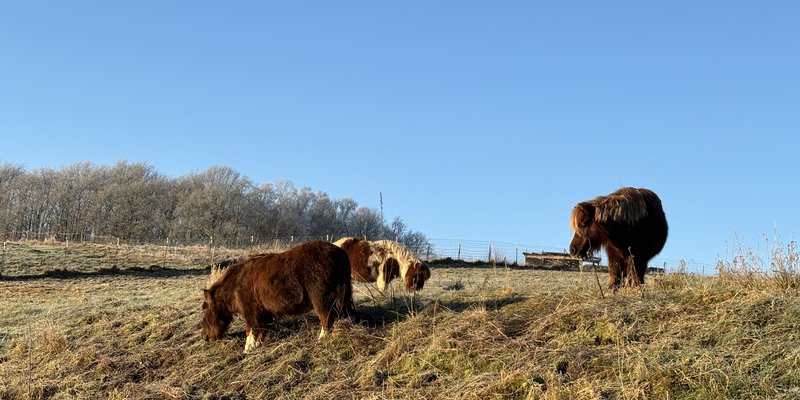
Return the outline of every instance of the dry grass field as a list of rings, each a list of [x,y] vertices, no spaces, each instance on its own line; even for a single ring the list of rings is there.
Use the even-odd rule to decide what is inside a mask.
[[[275,324],[262,347],[245,357],[243,324],[237,319],[223,341],[207,343],[200,338],[201,303],[208,272],[208,248],[178,255],[157,247],[120,249],[110,246],[21,243],[6,246],[0,280],[0,399],[98,398],[121,399],[274,399],[721,399],[800,398],[800,283],[796,270],[756,274],[747,270],[725,271],[715,278],[684,275],[648,276],[648,285],[601,296],[592,273],[545,271],[462,263],[435,263],[427,287],[413,298],[403,295],[397,286],[393,297],[382,296],[370,285],[354,284],[359,321],[338,321],[331,336],[317,342],[318,321],[313,314]],[[219,251],[215,258],[237,253]]]

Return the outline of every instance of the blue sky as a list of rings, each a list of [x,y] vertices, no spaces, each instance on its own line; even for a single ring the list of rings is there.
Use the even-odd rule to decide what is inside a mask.
[[[43,1],[0,3],[0,161],[54,169],[80,160],[109,165],[119,160],[145,161],[170,177],[202,171],[213,165],[227,165],[261,183],[283,180],[377,208],[381,192],[387,217],[401,216],[410,227],[433,238],[487,240],[566,248],[570,239],[568,215],[576,203],[627,186],[649,187],[661,196],[670,225],[670,237],[658,261],[693,260],[711,264],[740,246],[765,251],[776,238],[787,244],[799,234],[797,159],[800,145],[800,2],[521,2],[431,1],[377,2],[160,2]]]

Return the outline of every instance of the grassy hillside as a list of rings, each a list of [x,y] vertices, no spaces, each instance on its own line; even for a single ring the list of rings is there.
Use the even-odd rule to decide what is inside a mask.
[[[243,325],[238,319],[224,340],[208,344],[199,338],[202,296],[206,278],[202,254],[185,264],[163,267],[157,255],[103,264],[92,270],[75,248],[71,260],[52,261],[61,269],[71,271],[71,262],[81,262],[81,274],[37,272],[12,276],[8,260],[0,291],[0,398],[110,398],[114,399],[185,398],[317,398],[616,399],[800,398],[800,291],[796,274],[725,273],[716,278],[680,275],[650,276],[645,289],[628,289],[602,298],[592,273],[537,271],[476,265],[436,266],[427,286],[414,300],[397,293],[393,301],[366,285],[356,284],[356,301],[363,320],[337,322],[331,336],[317,342],[318,320],[312,314],[276,324],[262,347],[245,357]]]

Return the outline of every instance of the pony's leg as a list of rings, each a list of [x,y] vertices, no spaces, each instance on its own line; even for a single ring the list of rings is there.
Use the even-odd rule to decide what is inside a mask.
[[[247,331],[247,336],[245,344],[244,352],[246,355],[261,345],[261,335],[257,335],[251,327]]]
[[[331,329],[335,318],[331,315],[335,312],[334,307],[334,303],[327,298],[325,294],[316,294],[318,295],[311,294],[311,300],[312,306],[318,317],[320,319],[321,331],[317,339],[320,339],[326,335]]]
[[[626,266],[626,261],[624,256],[620,250],[610,246],[607,249],[608,262],[609,282],[609,288],[615,291],[619,288],[624,276],[624,270]]]
[[[385,272],[385,265],[383,262],[382,264],[378,266],[378,271],[377,275],[376,284],[378,288],[381,293],[384,293],[387,283],[387,276]]]
[[[244,352],[246,354],[254,350],[262,344],[266,327],[271,321],[273,317],[270,313],[264,313],[266,314],[261,314],[256,317],[251,317],[251,322],[246,319],[245,323],[247,336],[246,340]]]
[[[647,270],[647,260],[641,259],[634,259],[635,263],[635,268],[638,279],[639,284],[644,284],[645,280],[644,281],[645,274]]]

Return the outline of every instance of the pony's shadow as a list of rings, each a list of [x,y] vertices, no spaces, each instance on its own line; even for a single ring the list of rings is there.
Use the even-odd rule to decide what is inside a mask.
[[[501,298],[472,301],[451,300],[443,301],[438,299],[402,297],[396,297],[394,301],[388,300],[384,303],[376,303],[372,301],[367,301],[355,305],[354,313],[349,317],[352,323],[364,326],[371,330],[381,330],[390,325],[400,323],[418,316],[423,318],[444,312],[459,313],[480,309],[495,311],[509,305],[525,301],[529,297],[515,295]],[[307,334],[316,335],[320,328],[320,321],[314,312],[310,312],[294,318],[272,321],[265,330],[264,342],[277,342],[295,337],[300,332],[307,332]],[[237,318],[226,335],[227,340],[236,340],[244,343],[246,336],[242,318]]]
[[[354,322],[373,328],[384,326],[393,323],[399,323],[418,315],[423,317],[443,312],[461,313],[475,309],[498,310],[508,305],[527,300],[525,296],[515,295],[501,298],[481,300],[443,300],[432,298],[420,298],[412,299],[409,295],[396,298],[383,304],[379,304],[369,301],[356,305],[356,315],[353,319]]]

